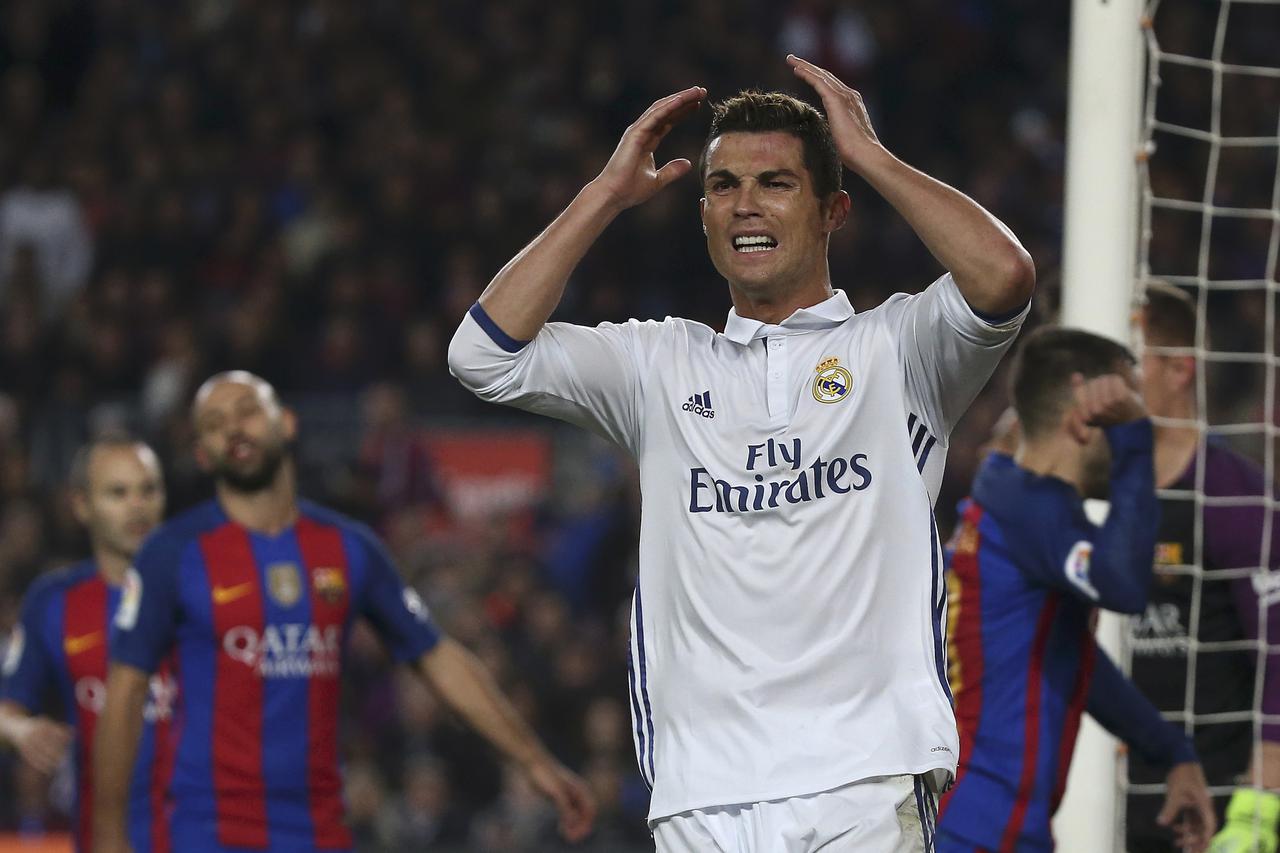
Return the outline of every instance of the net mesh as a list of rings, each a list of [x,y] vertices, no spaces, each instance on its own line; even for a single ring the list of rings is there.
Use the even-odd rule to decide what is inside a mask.
[[[1276,321],[1277,261],[1280,254],[1280,0],[1152,0],[1146,7],[1147,84],[1142,119],[1140,238],[1137,291],[1140,300],[1151,281],[1163,281],[1183,289],[1196,303],[1195,347],[1147,347],[1148,354],[1197,357],[1195,414],[1187,419],[1155,418],[1158,426],[1195,428],[1199,434],[1191,487],[1161,489],[1165,512],[1186,520],[1188,548],[1166,546],[1167,525],[1157,555],[1157,585],[1167,603],[1182,594],[1186,606],[1159,603],[1158,593],[1144,616],[1132,619],[1126,652],[1131,666],[1183,664],[1179,707],[1157,701],[1166,717],[1197,737],[1215,796],[1228,797],[1248,763],[1248,745],[1260,739],[1263,723],[1280,724],[1280,715],[1263,715],[1264,655],[1280,651],[1280,636],[1267,637],[1266,595],[1257,602],[1257,639],[1249,638],[1239,590],[1276,562],[1271,546],[1276,495],[1271,484],[1276,474]],[[1210,443],[1226,445],[1259,463],[1265,473],[1261,495],[1221,494],[1206,463]],[[1214,561],[1223,531],[1208,528],[1237,510],[1251,515],[1252,564],[1223,568]],[[1139,813],[1149,817],[1143,798],[1158,804],[1165,790],[1158,778],[1131,778],[1121,771],[1119,781],[1131,823]],[[1228,675],[1244,661],[1244,676],[1233,681]]]

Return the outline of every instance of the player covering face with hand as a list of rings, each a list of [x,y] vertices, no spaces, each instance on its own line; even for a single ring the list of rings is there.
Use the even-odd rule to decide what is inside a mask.
[[[525,772],[536,790],[556,803],[564,836],[577,841],[590,832],[595,806],[585,784],[552,757],[498,691],[479,660],[438,630],[416,593],[402,584],[383,546],[367,528],[297,497],[291,447],[297,428],[293,413],[281,406],[272,387],[253,374],[235,372],[214,376],[199,389],[193,409],[199,463],[215,477],[217,497],[160,527],[140,551],[115,623],[107,694],[95,754],[95,852],[125,849],[123,786],[134,760],[148,675],[171,649],[177,653],[183,698],[182,722],[171,786],[173,849],[193,853],[241,850],[342,851],[353,847],[344,816],[338,761],[338,708],[343,652],[354,619],[366,617],[397,659],[410,665],[452,709]]]
[[[131,439],[109,437],[93,441],[78,451],[71,466],[70,487],[73,512],[88,531],[92,557],[71,567],[43,575],[25,593],[20,622],[8,644],[0,674],[0,739],[10,742],[28,763],[43,773],[53,773],[73,744],[76,785],[75,845],[78,851],[91,850],[92,780],[91,757],[107,679],[109,625],[121,599],[121,583],[142,542],[164,516],[165,494],[159,462],[149,446]],[[167,779],[169,731],[176,684],[166,672],[150,679],[138,762],[128,783],[122,780],[121,795],[128,799],[128,836],[135,853],[168,850],[164,802]],[[59,694],[69,726],[39,713],[50,691]]]
[[[859,94],[822,69],[791,56],[795,76],[817,94],[826,113],[783,93],[745,92],[718,105],[695,173],[708,252],[733,302],[722,333],[681,318],[586,327],[548,321],[580,259],[615,217],[695,170],[681,157],[658,167],[653,154],[674,123],[691,115],[708,93],[695,86],[654,103],[623,135],[609,162],[546,230],[502,269],[461,323],[448,352],[453,374],[484,399],[543,413],[597,431],[638,458],[643,500],[638,584],[633,597],[628,680],[637,760],[652,793],[649,819],[658,850],[913,852],[932,846],[934,797],[952,775],[958,744],[945,673],[941,552],[932,515],[951,430],[1011,343],[1029,306],[1035,275],[1029,256],[1004,226],[969,198],[900,162],[879,142]],[[851,201],[840,185],[845,166],[892,203],[947,272],[919,294],[898,294],[873,310],[856,314],[844,291],[834,288],[826,257],[830,235],[846,223]]]
[[[1204,851],[1216,824],[1204,777],[1188,737],[1169,723],[1097,647],[1093,635],[1096,607],[1137,614],[1147,605],[1159,511],[1153,484],[1152,427],[1136,388],[1132,356],[1121,345],[1083,331],[1053,328],[1037,331],[1024,342],[1013,377],[1013,398],[1021,429],[1016,455],[990,454],[978,474],[949,550],[949,659],[962,745],[956,785],[941,801],[938,853],[1053,850],[1050,821],[1062,797],[1081,714],[1086,711],[1147,761],[1163,766],[1169,791],[1157,819],[1162,826],[1173,827],[1184,850]],[[1084,498],[1109,498],[1110,510],[1104,525],[1094,526],[1083,513]]]

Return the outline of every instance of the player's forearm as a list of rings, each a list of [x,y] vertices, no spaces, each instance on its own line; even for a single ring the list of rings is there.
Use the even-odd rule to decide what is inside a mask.
[[[535,734],[501,693],[488,672],[477,658],[456,642],[446,638],[434,649],[423,656],[419,663],[419,670],[448,706],[506,757],[524,767],[549,759],[549,755]]]
[[[1107,609],[1127,613],[1140,613],[1145,609],[1153,576],[1152,568],[1160,518],[1159,502],[1155,495],[1151,424],[1146,419],[1106,428],[1106,433],[1112,452],[1110,479],[1110,512],[1097,537],[1094,556],[1095,582],[1101,596],[1099,604]]]
[[[1196,760],[1195,752],[1188,738],[1178,729],[1163,719],[1158,710],[1116,666],[1096,644],[1094,650],[1094,668],[1085,710],[1102,726],[1149,762],[1168,766]]]
[[[596,182],[587,185],[558,217],[495,276],[480,298],[480,304],[493,322],[510,337],[522,341],[532,340],[550,317],[559,303],[568,279],[590,247],[620,210]]]
[[[1004,224],[966,195],[904,163],[881,148],[882,153],[862,163],[859,173],[904,217],[932,254],[952,275],[965,299],[972,308],[987,315],[1003,315],[1018,309],[1030,299],[1035,283],[1035,269],[1033,261],[1016,237]]]
[[[93,757],[93,777],[94,785],[93,818],[95,848],[114,849],[126,836],[127,805],[130,776],[143,726],[143,713],[148,687],[148,675],[140,670],[119,664],[112,664],[108,676],[105,702],[96,727]]]

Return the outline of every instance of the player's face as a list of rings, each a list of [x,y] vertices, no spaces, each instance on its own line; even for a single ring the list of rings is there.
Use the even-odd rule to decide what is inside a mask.
[[[162,519],[165,505],[165,495],[160,467],[154,453],[144,445],[98,447],[90,456],[86,490],[75,495],[74,504],[78,518],[88,528],[95,550],[106,549],[128,559],[133,557],[145,538]]]
[[[750,298],[769,298],[796,292],[810,286],[827,286],[826,250],[828,235],[842,225],[848,210],[848,196],[841,191],[822,201],[815,193],[811,174],[804,164],[802,142],[786,132],[732,132],[718,137],[709,146],[701,206],[710,257],[719,273],[727,279],[731,287]]]
[[[197,456],[202,467],[219,481],[239,491],[249,492],[262,490],[274,482],[296,433],[296,423],[292,413],[280,406],[267,385],[229,380],[216,385],[198,401],[195,416]]]

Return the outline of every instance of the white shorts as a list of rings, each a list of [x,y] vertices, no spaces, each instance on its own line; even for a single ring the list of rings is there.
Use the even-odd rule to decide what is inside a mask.
[[[821,793],[781,800],[694,810],[657,820],[652,826],[657,853],[846,853],[932,853],[937,799],[922,776],[902,775],[870,778]]]

